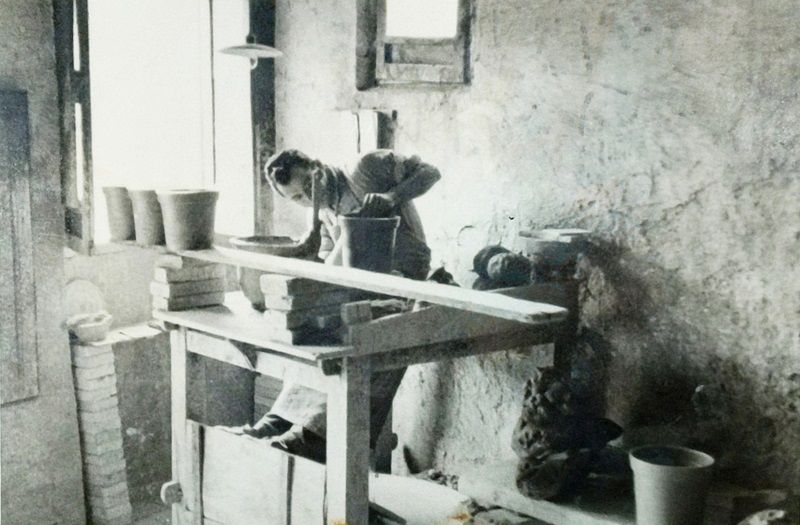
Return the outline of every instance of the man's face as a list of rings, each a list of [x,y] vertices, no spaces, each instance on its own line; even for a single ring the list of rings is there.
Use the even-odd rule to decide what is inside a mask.
[[[285,198],[289,199],[295,203],[305,207],[312,207],[312,201],[310,197],[311,191],[311,171],[301,167],[293,167],[289,184],[280,186],[280,190]]]

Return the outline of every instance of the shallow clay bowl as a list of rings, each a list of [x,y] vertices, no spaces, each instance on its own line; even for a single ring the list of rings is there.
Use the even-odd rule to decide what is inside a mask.
[[[283,236],[274,236],[254,235],[256,236],[239,237],[231,238],[230,243],[234,248],[246,251],[286,257],[299,257],[304,255],[296,242],[292,238]]]

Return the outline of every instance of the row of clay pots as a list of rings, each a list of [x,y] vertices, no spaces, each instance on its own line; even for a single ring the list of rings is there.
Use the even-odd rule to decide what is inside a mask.
[[[124,187],[103,187],[107,203],[110,234],[112,241],[122,241],[135,240],[137,244],[145,246],[166,245],[172,251],[210,248],[213,244],[215,207],[219,192],[207,190],[174,190],[164,191],[128,189]]]

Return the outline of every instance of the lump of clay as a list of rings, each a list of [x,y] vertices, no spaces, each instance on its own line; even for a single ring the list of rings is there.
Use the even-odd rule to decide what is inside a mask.
[[[499,284],[506,286],[518,286],[530,283],[531,269],[532,269],[530,260],[524,256],[509,252],[497,254],[491,257],[487,264],[487,272],[489,279]]]
[[[479,275],[482,279],[490,279],[488,272],[488,265],[491,258],[496,255],[505,253],[509,253],[509,250],[499,245],[490,245],[480,250],[475,256],[473,260],[473,271]]]
[[[577,491],[589,474],[597,469],[607,443],[622,435],[622,428],[610,420],[582,412],[587,400],[575,397],[569,383],[569,377],[559,373],[554,368],[539,369],[526,383],[522,411],[512,435],[512,448],[519,458],[516,477],[517,486],[522,494],[538,499],[556,499]]]

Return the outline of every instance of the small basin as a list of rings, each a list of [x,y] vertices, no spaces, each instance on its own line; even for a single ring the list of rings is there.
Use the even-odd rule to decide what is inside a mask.
[[[229,242],[235,249],[252,252],[286,257],[307,258],[299,247],[297,242],[290,237],[282,236],[272,236],[256,235],[251,236],[231,238]],[[239,267],[238,271],[240,287],[254,308],[261,311],[265,309],[263,293],[260,286],[260,276],[268,272],[248,268]]]
[[[273,255],[293,257],[298,255],[299,249],[296,241],[289,237],[283,236],[274,236],[254,235],[256,236],[237,237],[230,239],[230,243],[234,248],[242,250]]]

